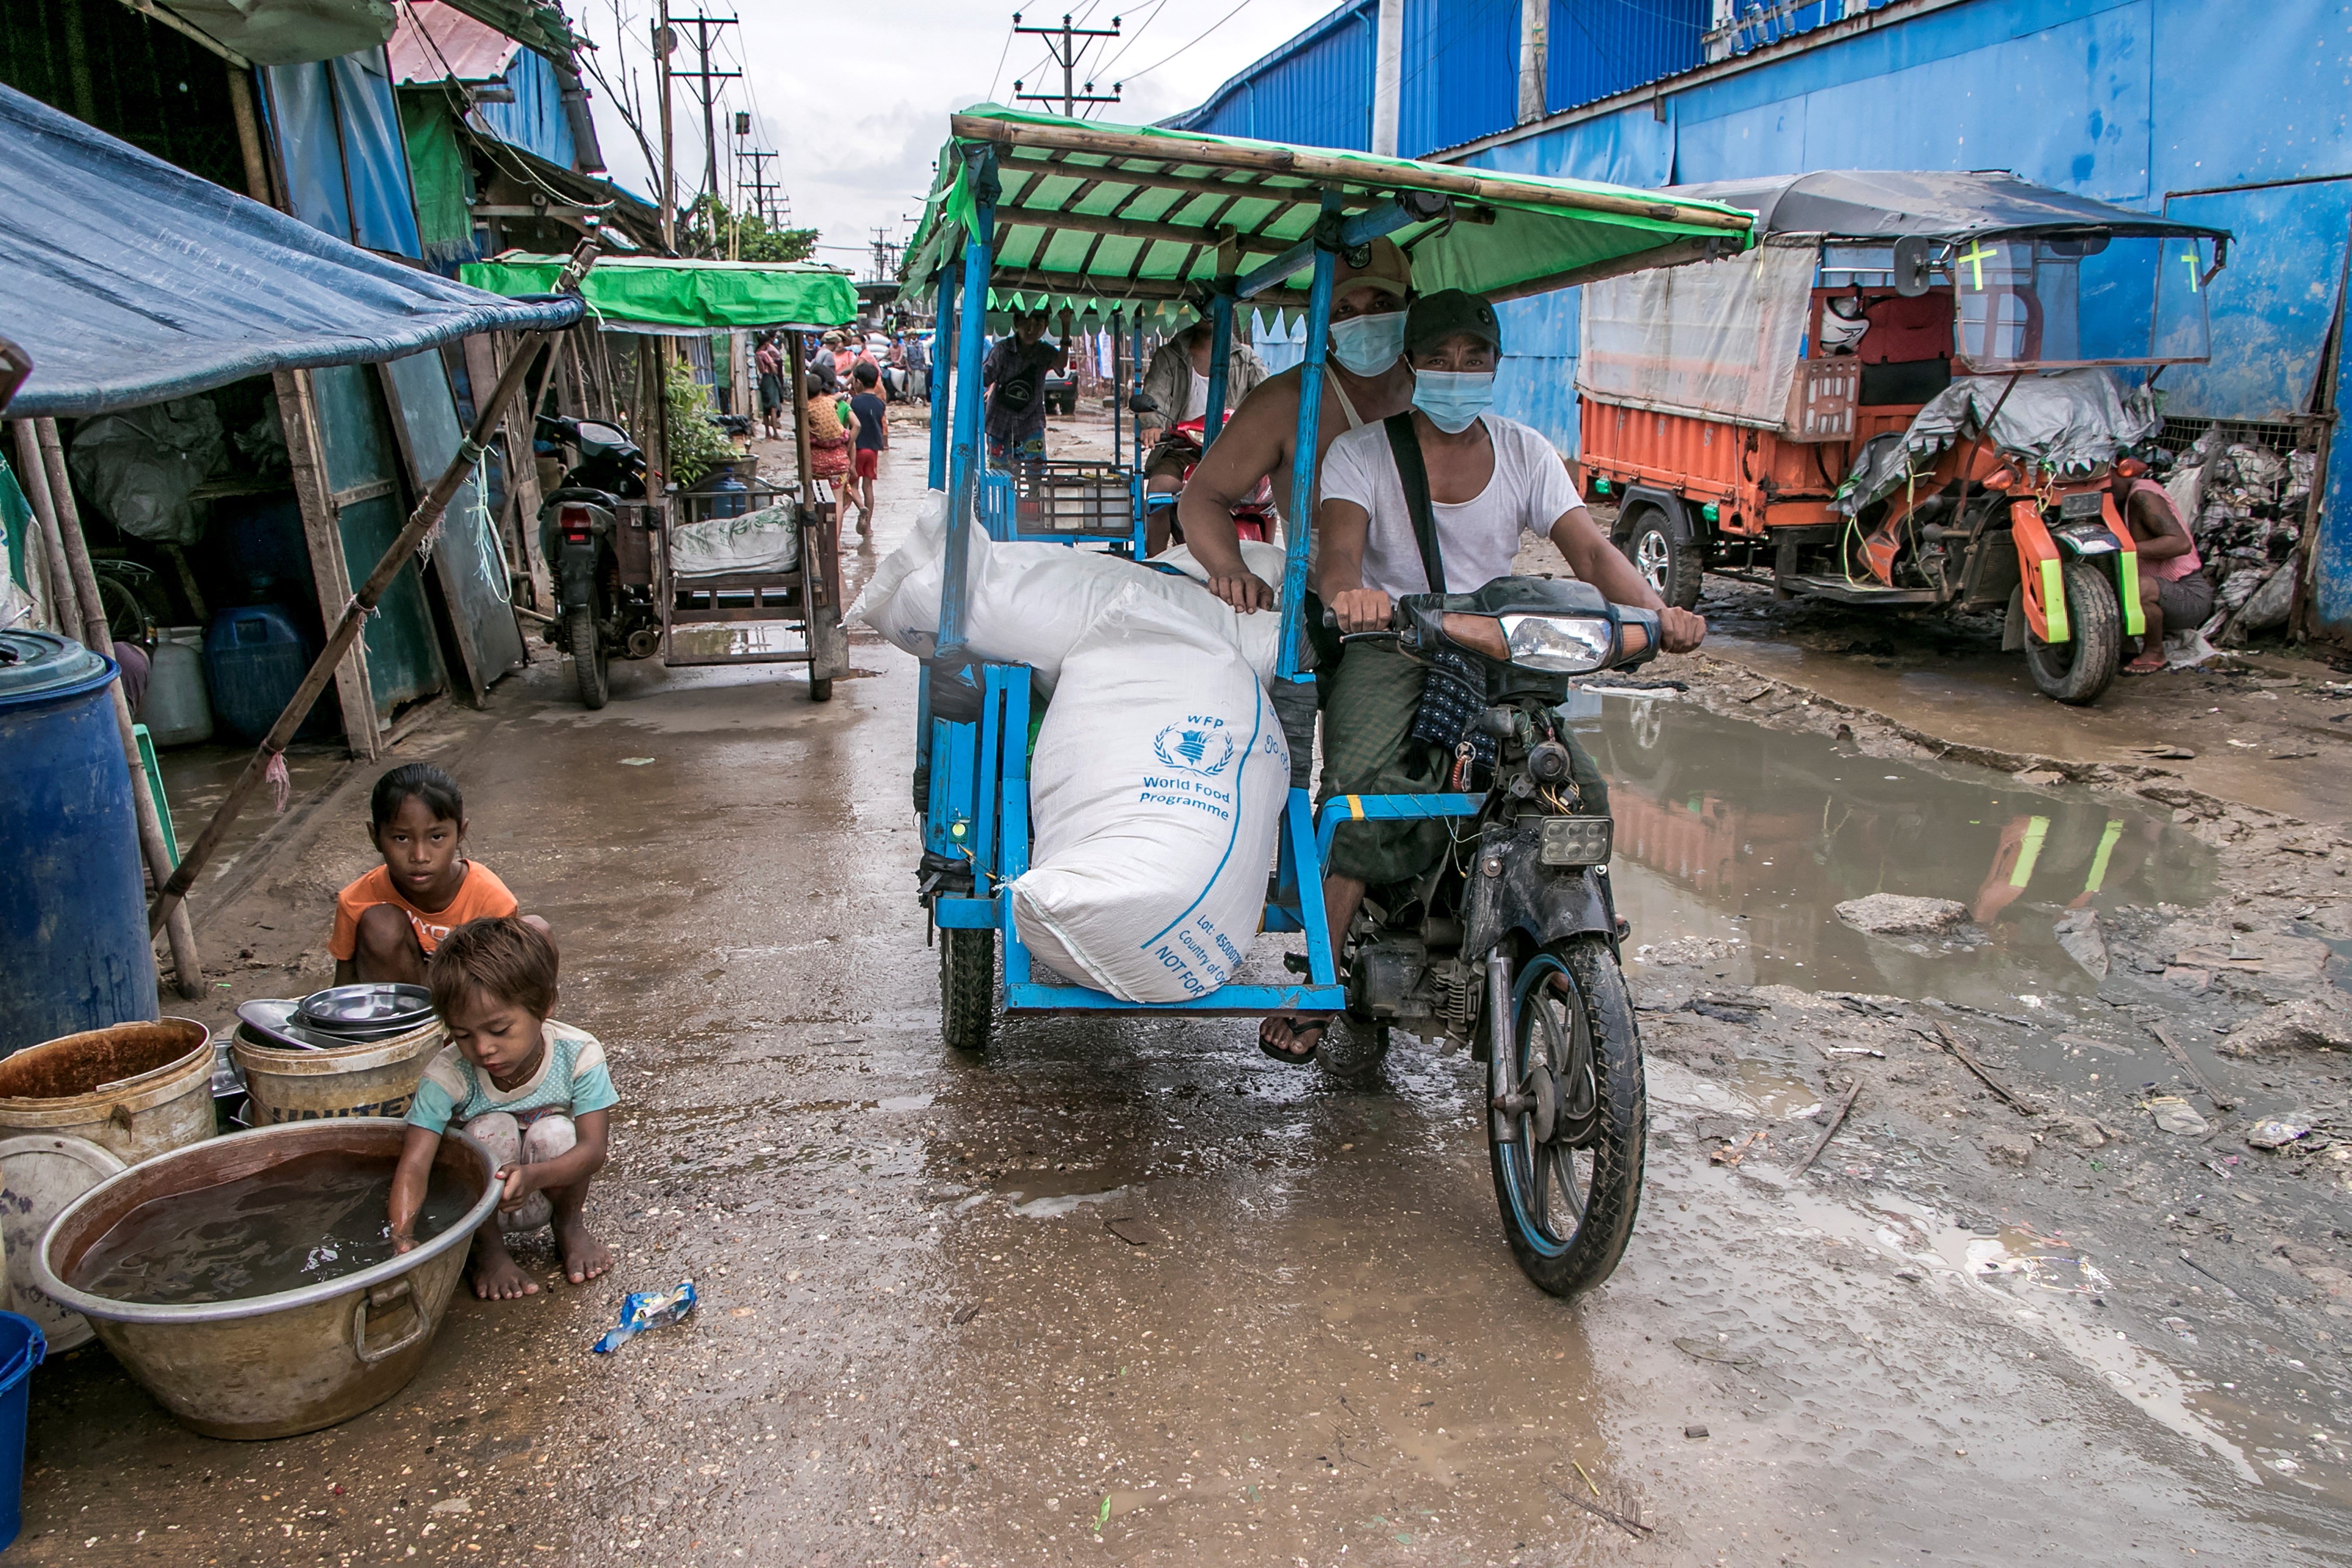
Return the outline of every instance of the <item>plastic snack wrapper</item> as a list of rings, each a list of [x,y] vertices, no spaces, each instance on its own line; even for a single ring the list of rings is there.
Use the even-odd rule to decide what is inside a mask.
[[[673,1325],[686,1319],[694,1310],[699,1298],[692,1280],[687,1280],[667,1290],[630,1293],[624,1299],[617,1325],[604,1333],[591,1348],[596,1353],[609,1353],[638,1334],[649,1330]]]

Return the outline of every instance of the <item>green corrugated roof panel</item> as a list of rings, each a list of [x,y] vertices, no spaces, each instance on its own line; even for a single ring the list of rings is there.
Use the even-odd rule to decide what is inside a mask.
[[[995,209],[994,290],[1000,301],[1150,310],[1180,302],[1219,274],[1219,241],[1231,239],[1237,274],[1272,258],[1312,232],[1324,188],[1341,192],[1355,211],[1398,192],[1433,191],[1454,198],[1453,217],[1414,224],[1395,233],[1412,257],[1418,290],[1458,288],[1502,299],[1748,245],[1752,215],[1732,206],[1622,187],[1147,127],[1124,127],[982,105],[951,117],[951,137],[940,156],[940,178],[908,251],[905,275],[910,292],[927,293],[957,256],[977,201],[961,146],[980,141],[995,144],[1001,190]],[[1260,299],[1264,306],[1297,305],[1307,274],[1303,268],[1287,292]]]

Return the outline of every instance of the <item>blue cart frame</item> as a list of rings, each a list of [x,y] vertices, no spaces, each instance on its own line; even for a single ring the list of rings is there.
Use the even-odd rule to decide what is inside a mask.
[[[938,305],[929,462],[930,485],[949,498],[938,645],[920,682],[917,767],[926,852],[924,894],[942,932],[993,932],[1002,945],[1005,1012],[1156,1012],[1214,1016],[1341,1012],[1347,998],[1328,929],[1321,878],[1339,821],[1472,816],[1484,797],[1460,794],[1347,796],[1328,802],[1318,825],[1307,789],[1292,787],[1281,818],[1277,868],[1263,929],[1306,936],[1304,984],[1228,984],[1203,996],[1172,1004],[1131,1003],[1090,987],[1042,981],[1015,925],[1008,889],[1030,866],[1028,756],[1033,718],[1031,670],[968,656],[965,620],[970,529],[976,521],[997,539],[1101,540],[1142,557],[1146,505],[1139,459],[1130,471],[1131,528],[1078,535],[1019,531],[1010,477],[985,471],[981,374],[992,289],[1119,288],[1119,280],[1084,272],[1041,272],[1042,240],[1025,268],[998,269],[995,254],[1001,144],[1016,159],[1038,145],[1108,157],[1085,173],[1181,190],[1247,194],[1243,185],[1173,174],[1178,164],[1276,172],[1314,183],[1279,188],[1295,204],[1315,197],[1319,215],[1310,232],[1244,272],[1231,232],[1217,247],[1215,274],[1159,294],[1160,300],[1204,298],[1213,328],[1206,443],[1222,434],[1234,311],[1311,268],[1311,287],[1281,301],[1305,310],[1306,346],[1291,483],[1294,499],[1312,495],[1337,258],[1380,237],[1414,227],[1414,242],[1448,234],[1456,220],[1493,226],[1499,207],[1607,228],[1614,252],[1580,268],[1464,279],[1487,292],[1534,293],[1639,267],[1744,247],[1748,214],[1616,188],[1160,132],[1131,132],[982,107],[959,117],[939,169],[942,193],[962,176],[972,198],[931,243]],[[1286,518],[1277,680],[1305,683],[1307,520]],[[1065,211],[1058,221],[1079,230],[1181,240],[1169,225]],[[1052,226],[1034,206],[1022,206],[1024,222]],[[1126,167],[1145,159],[1169,166],[1153,172]]]

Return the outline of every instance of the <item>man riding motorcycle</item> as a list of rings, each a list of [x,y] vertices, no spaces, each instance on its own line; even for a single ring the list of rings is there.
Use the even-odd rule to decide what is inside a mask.
[[[1666,606],[1593,522],[1557,453],[1539,431],[1488,412],[1502,336],[1491,304],[1462,290],[1446,290],[1413,302],[1402,335],[1412,383],[1411,411],[1342,434],[1326,452],[1318,510],[1318,589],[1342,635],[1387,631],[1397,595],[1433,592],[1433,565],[1455,592],[1508,575],[1523,532],[1549,536],[1576,574],[1613,602],[1656,611],[1664,649],[1675,653],[1697,647],[1706,630],[1700,616]],[[1336,668],[1318,668],[1326,687],[1322,797],[1441,792],[1449,788],[1452,758],[1412,735],[1429,668],[1384,640],[1347,643]],[[1339,952],[1368,888],[1409,880],[1436,861],[1447,840],[1443,821],[1342,823],[1332,844],[1323,893],[1334,952]],[[1311,1060],[1328,1020],[1271,1017],[1263,1022],[1260,1045],[1269,1057],[1300,1066]],[[1607,799],[1595,765],[1570,741],[1574,773],[1605,815]]]

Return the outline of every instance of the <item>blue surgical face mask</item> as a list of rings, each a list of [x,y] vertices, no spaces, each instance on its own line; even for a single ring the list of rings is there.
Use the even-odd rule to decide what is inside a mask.
[[[1463,373],[1416,370],[1413,402],[1444,434],[1459,434],[1492,405],[1495,372]]]
[[[1362,315],[1334,321],[1329,328],[1331,352],[1341,366],[1356,375],[1370,376],[1385,372],[1402,353],[1407,316],[1402,310],[1377,314]]]

